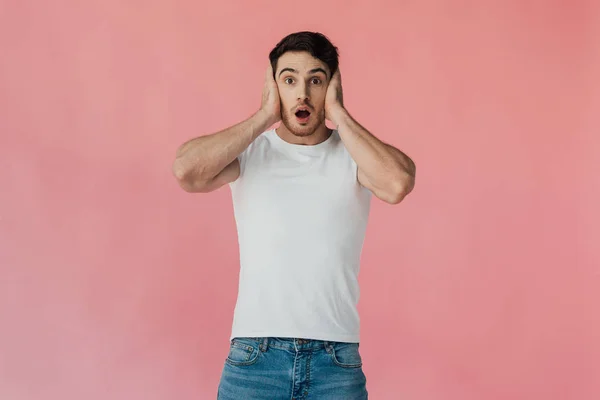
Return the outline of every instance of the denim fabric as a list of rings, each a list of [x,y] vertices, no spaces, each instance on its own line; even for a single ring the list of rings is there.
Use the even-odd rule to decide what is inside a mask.
[[[366,378],[362,368],[362,362],[358,343],[351,343],[291,338],[235,338],[231,340],[229,352],[225,360],[219,384],[217,400],[367,400]]]

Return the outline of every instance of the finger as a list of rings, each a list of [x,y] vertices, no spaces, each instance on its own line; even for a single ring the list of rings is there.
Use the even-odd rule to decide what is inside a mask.
[[[275,82],[274,75],[274,71],[272,66],[270,62],[267,71],[267,77],[269,81],[274,82]]]
[[[341,82],[340,76],[339,73],[339,68],[332,76],[330,80],[330,82]]]

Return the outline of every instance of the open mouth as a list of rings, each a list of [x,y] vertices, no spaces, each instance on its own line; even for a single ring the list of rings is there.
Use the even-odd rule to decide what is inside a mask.
[[[299,122],[305,122],[309,119],[310,115],[310,111],[309,111],[305,109],[300,109],[295,112],[295,114]]]

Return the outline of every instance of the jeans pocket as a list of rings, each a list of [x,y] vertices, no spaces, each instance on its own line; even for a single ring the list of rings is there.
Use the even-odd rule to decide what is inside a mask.
[[[235,338],[231,341],[228,355],[226,359],[227,363],[234,366],[246,366],[254,364],[258,359],[260,354],[260,350],[257,343],[250,341],[246,341]]]
[[[362,367],[362,359],[359,350],[359,343],[347,343],[338,342],[330,344],[328,351],[334,363],[339,366],[345,368],[358,368]]]

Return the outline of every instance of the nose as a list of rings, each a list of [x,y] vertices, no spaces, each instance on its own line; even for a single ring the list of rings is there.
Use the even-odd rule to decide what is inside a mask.
[[[310,98],[309,90],[308,85],[305,84],[307,83],[302,82],[297,85],[297,100],[300,102],[304,102],[309,100]]]

